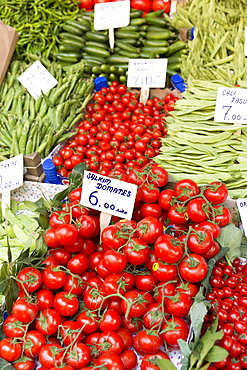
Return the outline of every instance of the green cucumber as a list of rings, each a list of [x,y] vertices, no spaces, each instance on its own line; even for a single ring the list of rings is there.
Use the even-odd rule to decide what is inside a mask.
[[[141,31],[148,31],[146,30],[150,27],[149,26],[145,24],[139,27],[140,32]]]
[[[144,24],[146,22],[145,18],[141,18],[141,17],[139,18],[135,18],[130,20],[130,25],[140,26]]]
[[[92,26],[92,18],[90,21],[84,18],[78,18],[77,21],[83,26],[85,30],[84,32],[90,31]]]
[[[118,69],[118,73],[125,73],[128,69],[128,64],[115,64],[115,65],[110,67],[110,68],[112,67],[116,67]]]
[[[91,47],[102,48],[106,50],[109,50],[109,45],[102,43],[92,41],[88,41],[87,43],[86,41],[86,46]]]
[[[164,12],[162,9],[161,9],[154,11],[146,14],[146,19],[149,19],[151,17],[159,17],[163,16]]]
[[[67,22],[67,26],[68,25],[72,26],[76,28],[82,32],[86,32],[90,30],[91,28],[91,26],[89,22],[85,20],[80,21],[72,20],[68,20]],[[86,22],[87,26],[85,24]]]
[[[82,55],[83,59],[88,60],[93,60],[97,61],[97,62],[102,64],[106,64],[106,59],[98,56],[92,55],[90,55],[86,53],[82,53]]]
[[[59,51],[62,52],[80,52],[82,48],[81,46],[77,47],[79,46],[72,45],[69,43],[64,43],[59,46]]]
[[[73,46],[81,49],[83,48],[85,44],[84,40],[80,41],[82,42],[75,41],[77,40],[67,39],[63,39],[63,43],[61,45],[65,44],[69,44],[72,45],[70,46],[75,45]]]
[[[115,36],[116,38],[127,39],[129,38],[138,39],[140,38],[140,36],[138,32],[131,31],[127,32],[119,30],[115,32]]]
[[[153,40],[149,39],[144,41],[145,42],[145,46],[152,47],[152,46],[155,47],[166,47],[166,46],[168,47],[169,45],[167,41],[168,40]]]
[[[138,18],[142,17],[143,13],[143,11],[141,10],[131,9],[130,12],[130,19],[137,18]]]
[[[90,31],[86,32],[85,36],[87,40],[92,41],[100,42],[105,43],[109,41],[108,35],[105,35],[101,33],[94,31]]]
[[[93,47],[87,46],[85,47],[84,48],[84,52],[91,55],[95,55],[96,57],[99,56],[104,58],[108,58],[106,57],[110,56],[110,52],[107,50],[100,48]]]
[[[164,30],[164,28],[156,26],[149,26],[147,30],[147,32],[163,32]]]
[[[130,26],[122,27],[119,29],[122,31],[133,32],[137,32],[139,29],[140,28],[136,25],[128,25]]]
[[[167,21],[163,18],[147,17],[146,18],[146,23],[154,26],[161,27],[161,28],[164,27],[164,29],[167,25]]]
[[[182,49],[175,53],[170,56],[173,57],[181,57],[182,55],[186,55],[188,53],[188,49],[187,48],[183,48],[185,49]]]
[[[62,32],[58,35],[63,39],[70,40],[68,39],[83,43],[84,46],[85,42],[82,36],[83,35],[79,36],[74,34],[72,34],[68,32]]]
[[[123,75],[119,76],[119,82],[123,84],[126,84],[127,82],[127,76]]]
[[[123,50],[131,52],[135,52],[136,54],[137,50],[136,47],[135,47],[124,42],[118,41],[115,42],[115,43],[117,47],[118,47]]]
[[[146,39],[158,40],[162,39],[161,40],[167,39],[166,40],[171,38],[173,35],[174,34],[170,31],[165,29],[161,32],[152,32],[148,31],[146,34]]]
[[[172,44],[168,47],[168,50],[166,54],[167,57],[170,56],[174,54],[182,49],[184,49],[186,47],[186,43],[181,40],[178,41]]]
[[[79,59],[81,59],[81,54],[77,53],[57,53],[56,56],[59,61],[67,62],[71,62],[74,63],[78,62]]]
[[[159,54],[155,54],[154,52],[152,53],[143,52],[141,51],[140,55],[139,53],[139,58],[148,59],[152,59],[159,58]]]
[[[121,55],[112,54],[111,56],[107,58],[107,62],[114,65],[123,64],[128,64],[129,60],[129,58],[127,57],[119,56]]]
[[[95,66],[100,66],[101,64],[102,63],[98,61],[93,58],[84,59],[84,56],[83,59],[85,62],[85,68],[88,67],[90,67],[91,68],[91,72],[92,72],[92,67]],[[88,73],[91,73],[89,72],[87,72],[86,69],[84,70]]]
[[[82,37],[83,33],[82,30],[66,23],[67,24],[65,24],[62,26],[63,30],[68,32],[68,33],[80,36],[81,35]]]
[[[177,71],[180,71],[180,63],[168,63],[169,69]]]
[[[167,53],[168,49],[168,47],[152,47],[144,46],[141,51],[143,52],[150,53],[159,54],[159,55]]]
[[[133,58],[137,58],[139,57],[139,53],[130,52],[125,50],[121,50],[121,48],[118,52],[118,54],[126,57]]]
[[[138,40],[131,38],[126,39],[128,38],[124,39],[124,43],[127,44],[134,45],[138,43]],[[119,39],[117,37],[115,42],[123,42],[123,39]]]
[[[176,64],[181,63],[181,57],[175,57],[173,56],[168,58],[168,62],[169,66],[171,64]]]

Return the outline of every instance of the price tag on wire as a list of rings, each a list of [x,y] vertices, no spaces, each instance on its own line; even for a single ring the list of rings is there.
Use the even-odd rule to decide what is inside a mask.
[[[119,180],[104,176],[88,171],[84,171],[83,185],[82,190],[82,194],[80,203],[85,206],[106,213],[130,220],[132,216],[136,195],[137,189],[137,185],[129,183]]]
[[[214,122],[221,122],[232,123],[241,125],[242,124],[247,125],[247,89],[240,88],[236,88],[220,87],[217,92],[216,109],[215,107]]]
[[[128,73],[127,86],[134,88],[141,88],[140,102],[145,105],[147,100],[149,96],[149,88],[164,88],[166,83],[166,77],[167,63],[168,61],[165,57],[160,59],[129,59]]]
[[[18,77],[19,82],[25,87],[27,88],[27,90],[36,101],[41,94],[42,96],[42,92],[46,94],[50,89],[57,85],[58,82],[49,72],[39,61],[36,61],[23,73]]]

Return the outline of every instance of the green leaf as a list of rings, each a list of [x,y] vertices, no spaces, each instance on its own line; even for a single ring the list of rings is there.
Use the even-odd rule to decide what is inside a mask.
[[[228,246],[229,250],[227,253],[227,256],[231,262],[232,261],[237,257],[240,257],[241,253],[240,246],[241,246],[242,238],[242,231],[232,223],[231,223],[226,226],[222,228],[221,227],[221,232],[219,237],[217,239],[218,242],[223,248]]]
[[[23,203],[19,205],[18,206],[18,210],[31,210],[29,211],[35,212],[38,207],[38,205],[33,202],[29,201],[23,201]]]
[[[246,258],[247,258],[247,238],[243,233],[242,238],[240,249],[241,253],[241,257]]]
[[[13,366],[8,362],[1,358],[0,359],[0,369],[3,370],[15,370]]]
[[[190,309],[189,316],[190,314],[191,323],[193,330],[194,334],[193,341],[193,347],[194,349],[199,340],[202,326],[204,321],[204,318],[208,310],[208,304],[205,298],[202,294],[202,287],[199,292],[197,294],[194,300],[194,302]]]
[[[205,295],[209,291],[210,289],[209,279],[210,279],[212,271],[217,261],[218,261],[226,255],[229,249],[230,248],[222,248],[219,253],[208,261],[207,260],[208,268],[208,272],[206,277],[201,281],[201,285],[205,287],[206,289]]]
[[[178,339],[178,342],[180,349],[182,353],[181,366],[181,370],[187,370],[189,367],[191,352],[192,352],[188,345],[184,340],[180,339]]]
[[[206,356],[213,347],[215,342],[221,339],[223,339],[222,338],[224,334],[223,330],[214,333],[210,333],[210,329],[209,331],[208,329],[209,335],[206,341],[204,335],[199,342],[198,344],[201,342],[203,342],[203,347],[200,352],[200,357],[196,367],[198,368],[196,369],[200,369],[200,367],[204,361]]]
[[[158,367],[162,370],[177,370],[175,366],[174,366],[170,360],[164,359],[157,359]]]
[[[229,354],[228,351],[223,348],[219,346],[215,345],[209,352],[205,358],[205,360],[211,363],[212,362],[216,362],[224,360],[228,355]]]
[[[9,283],[7,291],[4,295],[5,295],[5,301],[6,309],[9,315],[11,313],[13,304],[16,300],[18,296],[18,289],[16,281],[15,282],[12,278]]]

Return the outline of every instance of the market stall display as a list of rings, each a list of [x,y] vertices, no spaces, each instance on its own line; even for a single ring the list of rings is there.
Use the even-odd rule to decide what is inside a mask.
[[[234,199],[246,196],[246,135],[245,112],[236,105],[247,104],[243,96],[236,98],[237,94],[246,89],[244,39],[246,1],[219,0],[155,1],[131,0],[130,24],[114,30],[115,40],[113,49],[112,40],[113,28],[94,30],[94,4],[108,0],[55,1],[21,2],[0,0],[0,18],[17,29],[20,38],[10,66],[0,89],[0,192],[2,196],[0,215],[0,291],[2,324],[0,330],[0,368],[8,370],[177,370],[241,370],[246,368],[246,315],[247,283],[246,276],[247,240],[243,212],[239,215]],[[41,156],[44,165],[50,162],[57,178],[55,165],[66,185],[57,187],[55,197],[37,183],[38,192],[30,197],[34,182],[23,186],[24,199],[9,201],[14,181],[4,178],[5,159],[35,152]],[[129,59],[146,59],[146,64],[136,66],[145,74],[136,91],[126,87]],[[166,86],[164,72],[160,83],[158,74],[149,75],[150,60],[162,62],[159,58],[168,58]],[[183,95],[173,89],[177,81],[168,79],[178,71],[185,80]],[[34,62],[39,64],[39,78],[28,69]],[[233,109],[225,104],[235,92]],[[173,13],[175,3],[179,3],[176,14],[166,15],[171,7]],[[151,87],[161,87],[152,91],[147,101],[144,97]],[[53,85],[44,86],[43,81],[48,75]],[[180,40],[185,30],[192,40]],[[104,87],[94,77],[103,77]],[[148,85],[148,78],[160,86]],[[240,204],[243,209],[247,203],[243,198]],[[54,180],[46,177],[46,186]],[[25,79],[22,72],[30,73]]]

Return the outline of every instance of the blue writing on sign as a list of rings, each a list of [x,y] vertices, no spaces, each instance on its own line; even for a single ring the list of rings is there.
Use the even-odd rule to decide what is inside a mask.
[[[247,207],[247,202],[243,201],[245,202],[241,202],[239,203],[240,207]]]
[[[105,210],[109,210],[109,209],[113,211],[115,210],[117,212],[123,214],[127,214],[127,213],[122,207],[121,209],[119,208],[116,209],[116,207],[112,202],[112,204],[105,202],[103,206]],[[97,197],[98,191],[93,191],[89,196],[89,201],[92,206],[97,206],[97,204],[100,208],[100,205],[98,205],[98,199]],[[105,184],[104,186],[106,186]]]

